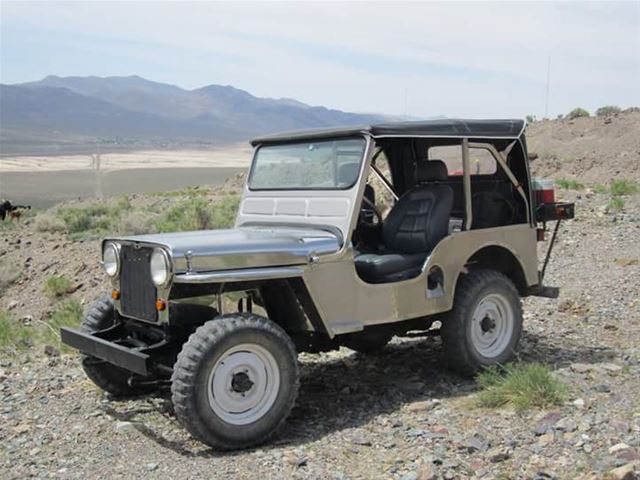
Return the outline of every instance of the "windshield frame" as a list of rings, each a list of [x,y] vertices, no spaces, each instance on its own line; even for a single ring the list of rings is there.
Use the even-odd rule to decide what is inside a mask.
[[[351,135],[349,136],[332,136],[320,138],[299,139],[274,143],[263,144],[259,144],[254,150],[250,169],[248,173],[246,184],[248,190],[254,192],[300,191],[346,191],[351,189],[358,185],[362,170],[364,161],[367,155],[368,147],[367,135]],[[362,154],[358,161],[359,163],[359,170],[357,175],[352,184],[344,187],[257,187],[252,187],[251,184],[256,166],[256,161],[260,150],[264,147],[281,146],[301,144],[316,142],[323,142],[340,141],[343,140],[363,140],[363,149]]]

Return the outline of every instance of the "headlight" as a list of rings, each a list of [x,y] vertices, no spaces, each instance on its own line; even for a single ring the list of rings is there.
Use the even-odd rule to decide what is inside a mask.
[[[168,257],[166,253],[163,249],[155,248],[151,256],[150,267],[152,280],[155,285],[159,287],[165,286],[169,280],[170,270],[170,265]]]
[[[110,242],[105,244],[103,251],[103,267],[108,276],[115,277],[119,273],[120,267],[120,254],[118,245],[114,243]]]

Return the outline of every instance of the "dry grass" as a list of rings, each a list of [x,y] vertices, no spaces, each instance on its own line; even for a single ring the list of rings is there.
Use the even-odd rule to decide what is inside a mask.
[[[20,270],[16,264],[9,259],[0,258],[0,293],[1,293],[18,279],[20,275]]]
[[[17,320],[8,312],[4,310],[0,310],[0,351],[12,353],[25,348],[29,346],[32,336],[32,328],[26,326],[21,322]]]
[[[554,405],[559,405],[564,401],[566,394],[566,386],[556,378],[548,367],[537,363],[531,364],[508,364],[503,367],[490,368],[478,375],[477,380],[482,390],[477,396],[476,401],[478,406],[488,408],[496,408],[511,405],[518,411],[528,410],[535,407],[544,408]]]
[[[57,276],[55,275],[50,277],[46,280],[43,288],[46,295],[51,299],[56,299],[64,296],[71,292],[72,286],[71,282],[68,278],[63,275]]]

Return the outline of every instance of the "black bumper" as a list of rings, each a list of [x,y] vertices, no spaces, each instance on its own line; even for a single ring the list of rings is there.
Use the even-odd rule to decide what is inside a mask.
[[[62,343],[77,349],[86,354],[137,374],[144,376],[149,376],[151,372],[151,356],[132,348],[120,345],[100,336],[104,332],[87,333],[73,328],[62,327],[60,331]]]

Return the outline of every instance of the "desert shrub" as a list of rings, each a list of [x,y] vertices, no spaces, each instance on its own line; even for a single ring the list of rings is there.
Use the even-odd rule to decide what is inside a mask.
[[[596,115],[599,116],[606,116],[620,113],[621,112],[621,108],[617,106],[609,105],[608,106],[604,106],[597,109],[596,111]]]
[[[603,194],[608,192],[608,189],[606,185],[602,184],[594,184],[593,187],[594,192],[596,193]]]
[[[618,196],[613,196],[609,201],[606,207],[607,212],[618,213],[616,212],[621,212],[624,208],[625,203],[624,199]]]
[[[159,192],[151,193],[150,196],[163,197],[190,197],[206,195],[212,195],[216,193],[212,188],[208,187],[200,186],[189,186],[182,189],[175,190],[163,192]]]
[[[536,120],[536,116],[532,114],[530,114],[526,116],[526,122],[530,124],[535,122]]]
[[[1,293],[12,284],[17,280],[20,275],[20,271],[17,265],[13,262],[8,259],[0,258],[0,293]]]
[[[154,215],[148,212],[137,210],[139,211],[130,211],[124,214],[119,221],[118,230],[121,234],[134,235],[152,233],[155,231],[154,222]]]
[[[16,319],[8,312],[4,310],[0,310],[0,351],[15,351],[23,348],[29,345],[30,339],[32,335],[32,329]]]
[[[16,222],[12,221],[9,219],[5,219],[4,221],[0,219],[0,231],[5,231],[12,230],[16,227]]]
[[[240,201],[240,197],[236,195],[228,195],[223,197],[214,205],[213,218],[213,222],[216,228],[229,228],[234,225]]]
[[[482,388],[476,399],[478,407],[495,408],[510,405],[519,411],[530,409],[536,407],[543,408],[560,404],[564,401],[566,394],[566,386],[556,378],[548,367],[539,363],[525,364],[517,364],[513,363],[500,367],[489,368],[478,375],[477,382]]]
[[[131,205],[127,197],[125,196],[115,200],[105,201],[101,201],[81,207],[62,207],[57,210],[56,216],[63,220],[68,232],[73,239],[86,238],[98,238],[116,230],[120,221],[120,217],[131,209]]]
[[[155,227],[158,232],[164,232],[198,230],[217,228],[227,228],[233,224],[239,203],[239,197],[230,195],[219,199],[214,203],[202,197],[195,197],[180,202],[169,209],[166,213],[156,220]]]
[[[610,190],[611,194],[615,196],[624,195],[629,195],[637,193],[640,191],[640,187],[638,183],[631,180],[623,179],[615,179],[610,182]]]
[[[50,212],[44,212],[37,215],[35,219],[34,225],[36,230],[40,232],[61,232],[66,231],[66,225],[63,219],[57,216]]]
[[[47,296],[52,299],[59,298],[69,293],[71,289],[71,282],[68,278],[63,275],[59,276],[54,275],[49,277],[45,282],[44,287],[44,291]]]
[[[569,112],[566,116],[566,118],[570,120],[582,117],[589,117],[590,113],[586,110],[582,108],[578,107]]]
[[[44,344],[55,346],[64,351],[70,350],[61,343],[59,331],[60,327],[78,327],[82,321],[83,313],[83,309],[79,302],[73,299],[69,299],[58,303],[55,308],[48,321],[42,322],[39,334],[40,339]]]
[[[575,179],[559,178],[554,182],[561,188],[568,190],[583,190],[585,185]]]

